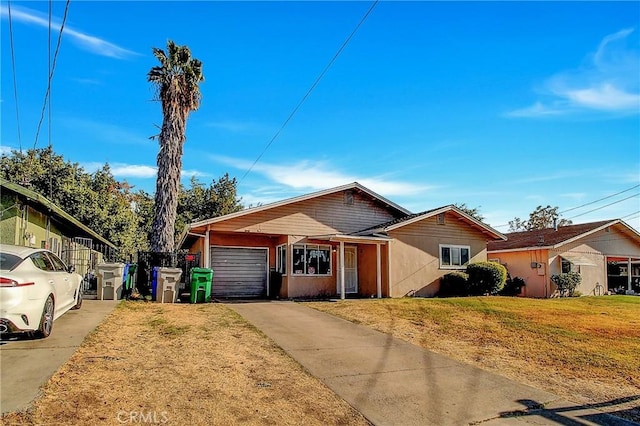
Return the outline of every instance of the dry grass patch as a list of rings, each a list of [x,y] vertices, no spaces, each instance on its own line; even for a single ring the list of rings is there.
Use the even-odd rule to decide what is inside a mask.
[[[551,392],[578,403],[606,402],[618,398],[640,396],[640,298],[629,296],[607,296],[544,300],[498,297],[434,299],[395,299],[342,301],[337,303],[310,303],[306,305],[368,326],[421,346]],[[636,411],[630,414],[640,420],[640,410],[636,399],[625,408],[636,406]]]
[[[79,425],[141,423],[156,423],[182,425],[258,424],[262,425],[313,424],[364,425],[368,423],[360,414],[316,379],[312,377],[270,340],[234,312],[220,304],[181,305],[123,302],[87,339],[67,363],[59,369],[43,389],[43,394],[27,412],[9,414],[2,419],[4,424]]]

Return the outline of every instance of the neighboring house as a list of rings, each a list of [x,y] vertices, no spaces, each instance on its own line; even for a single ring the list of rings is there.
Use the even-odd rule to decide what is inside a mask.
[[[16,184],[0,178],[1,191],[0,195],[2,212],[0,218],[0,243],[49,249],[55,253],[68,264],[75,266],[77,272],[83,275],[103,261],[104,254],[116,253],[116,246],[86,226],[41,195],[33,191]]]
[[[346,185],[189,224],[182,235],[180,247],[202,255],[204,266],[214,269],[213,292],[216,297],[310,297],[326,295],[353,295],[361,297],[399,297],[409,294],[432,296],[438,292],[440,277],[456,269],[463,269],[467,263],[486,260],[486,241],[505,239],[503,235],[453,206],[447,206],[418,214],[414,214],[357,183]]]
[[[520,277],[526,281],[521,295],[531,297],[552,297],[557,295],[557,289],[550,279],[552,275],[572,271],[580,273],[582,277],[581,285],[577,289],[582,295],[598,295],[610,291],[634,291],[640,294],[640,233],[621,220],[617,219],[546,229],[506,234],[508,240],[489,242],[488,247],[488,258],[505,265],[512,277]]]

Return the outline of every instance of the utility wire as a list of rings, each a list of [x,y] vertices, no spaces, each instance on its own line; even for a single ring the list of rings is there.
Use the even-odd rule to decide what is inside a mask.
[[[260,154],[238,182],[242,182],[270,147],[287,125],[321,80],[342,52],[363,23],[364,23],[379,1],[380,0],[375,0],[355,28],[346,39],[330,61],[319,75],[303,97],[301,99],[278,130],[271,139]]]
[[[20,152],[22,152],[21,133],[20,126],[19,104],[18,100],[17,79],[15,63],[15,54],[13,33],[12,26],[11,2],[12,1],[8,0],[7,4],[8,6],[8,14],[9,26],[10,42],[11,58],[13,77],[13,83],[15,106],[16,110],[17,128],[17,133],[19,145]]]
[[[596,203],[613,197],[640,187],[640,184],[639,184],[632,187],[616,193],[599,199],[588,203],[559,212],[559,214],[561,214],[581,208],[586,206],[591,205]]]
[[[588,211],[571,217],[567,219],[572,219],[601,209],[621,202],[640,195],[640,193],[638,193],[614,202],[605,205]]]
[[[51,85],[61,42],[63,32],[68,13],[69,5],[71,0],[67,0],[66,3],[64,14],[61,26],[59,31],[57,43],[54,55],[48,78],[47,89],[44,99],[39,122],[37,128],[36,135],[34,143],[34,149],[36,148],[42,123],[44,119],[44,117],[50,94]]]
[[[624,219],[629,218],[632,216],[640,214],[640,211],[636,211],[636,212],[631,213],[627,215],[620,217],[620,219]]]
[[[48,111],[48,136],[49,158],[49,200],[52,200],[53,175],[52,162],[53,158],[52,151],[53,153],[51,140],[52,128],[51,112],[52,98],[51,91],[49,90]],[[48,38],[48,63],[49,75],[52,75],[51,46],[51,24],[53,11],[52,0],[49,0],[49,15]],[[49,88],[50,88],[51,83],[49,80]]]
[[[618,192],[614,194],[606,196],[597,200],[583,204],[582,205],[565,210],[558,213],[559,215],[564,213],[578,209],[616,196],[640,187],[640,184],[634,186]],[[507,226],[511,225],[509,223],[505,224],[491,226],[494,228],[498,228]],[[598,208],[582,214],[586,214],[597,210],[600,208]],[[629,197],[619,201],[623,201],[633,197]],[[615,203],[600,207],[602,208],[606,207]],[[573,217],[577,217],[583,215],[581,214]],[[637,194],[633,196],[637,196]]]

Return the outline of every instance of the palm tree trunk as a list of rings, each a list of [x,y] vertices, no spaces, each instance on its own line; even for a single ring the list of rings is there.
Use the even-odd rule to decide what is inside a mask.
[[[172,252],[175,247],[175,226],[178,198],[180,191],[180,177],[182,166],[183,145],[185,140],[186,118],[188,111],[184,111],[178,106],[174,104],[163,110],[163,124],[159,138],[160,150],[157,157],[158,174],[156,184],[154,218],[152,226],[151,250],[155,252]]]

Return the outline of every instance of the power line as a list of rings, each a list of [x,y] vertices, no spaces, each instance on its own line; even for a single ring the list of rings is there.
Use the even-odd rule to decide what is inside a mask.
[[[565,210],[558,213],[558,215],[584,207],[616,196],[640,187],[640,183],[634,186],[618,192],[590,202],[574,207]],[[507,226],[511,225],[509,223],[505,224],[491,226],[494,228],[498,228]],[[599,208],[592,210],[573,217],[572,218],[581,216],[581,215],[589,213],[597,210],[601,208]],[[626,201],[624,200],[634,197],[632,196],[619,201]],[[615,203],[600,207],[602,208],[606,207]],[[637,196],[637,194],[633,196]]]
[[[597,203],[597,202],[605,200],[613,197],[640,187],[640,184],[639,184],[632,187],[616,193],[599,199],[594,201],[583,204],[579,206],[568,209],[561,212],[558,213],[561,214],[581,208],[590,205]]]
[[[635,194],[617,201],[613,202],[597,208],[588,211],[571,217],[567,219],[572,219],[577,217],[582,216],[587,214],[604,208],[621,202],[640,195],[640,192],[639,194]]]
[[[624,216],[620,217],[620,219],[634,219],[636,218],[631,216],[640,215],[640,211],[636,211],[634,212]]]
[[[321,80],[342,52],[363,23],[364,23],[377,4],[379,0],[375,0],[351,33],[346,39],[330,61],[319,75],[303,97],[301,99],[287,118],[278,130],[274,135],[260,154],[249,168],[244,174],[240,180],[241,183],[246,176],[247,176],[273,143],[284,129]]]
[[[53,152],[51,139],[52,131],[52,111],[51,113],[52,98],[51,91],[49,91],[48,112],[48,136],[49,158],[49,199],[53,199],[53,170],[52,166],[53,158]],[[49,72],[52,76],[51,48],[51,25],[53,10],[52,1],[54,0],[49,0],[49,18],[48,41],[48,62]],[[49,84],[50,87],[50,81]]]
[[[45,95],[40,118],[37,128],[34,144],[34,149],[36,148],[37,144],[42,123],[44,119],[45,112],[47,107],[48,101],[50,94],[51,85],[61,42],[63,32],[68,13],[69,5],[71,0],[67,0],[66,3],[63,19],[60,28],[56,48],[54,53],[53,62],[51,66],[48,78],[47,89]]]
[[[11,0],[8,0],[8,11],[9,27],[10,41],[11,59],[13,75],[13,84],[15,104],[16,111],[17,127],[17,133],[20,151],[22,151],[21,134],[20,127],[19,104],[18,100],[17,79],[15,63],[15,55],[13,34],[12,25]]]

